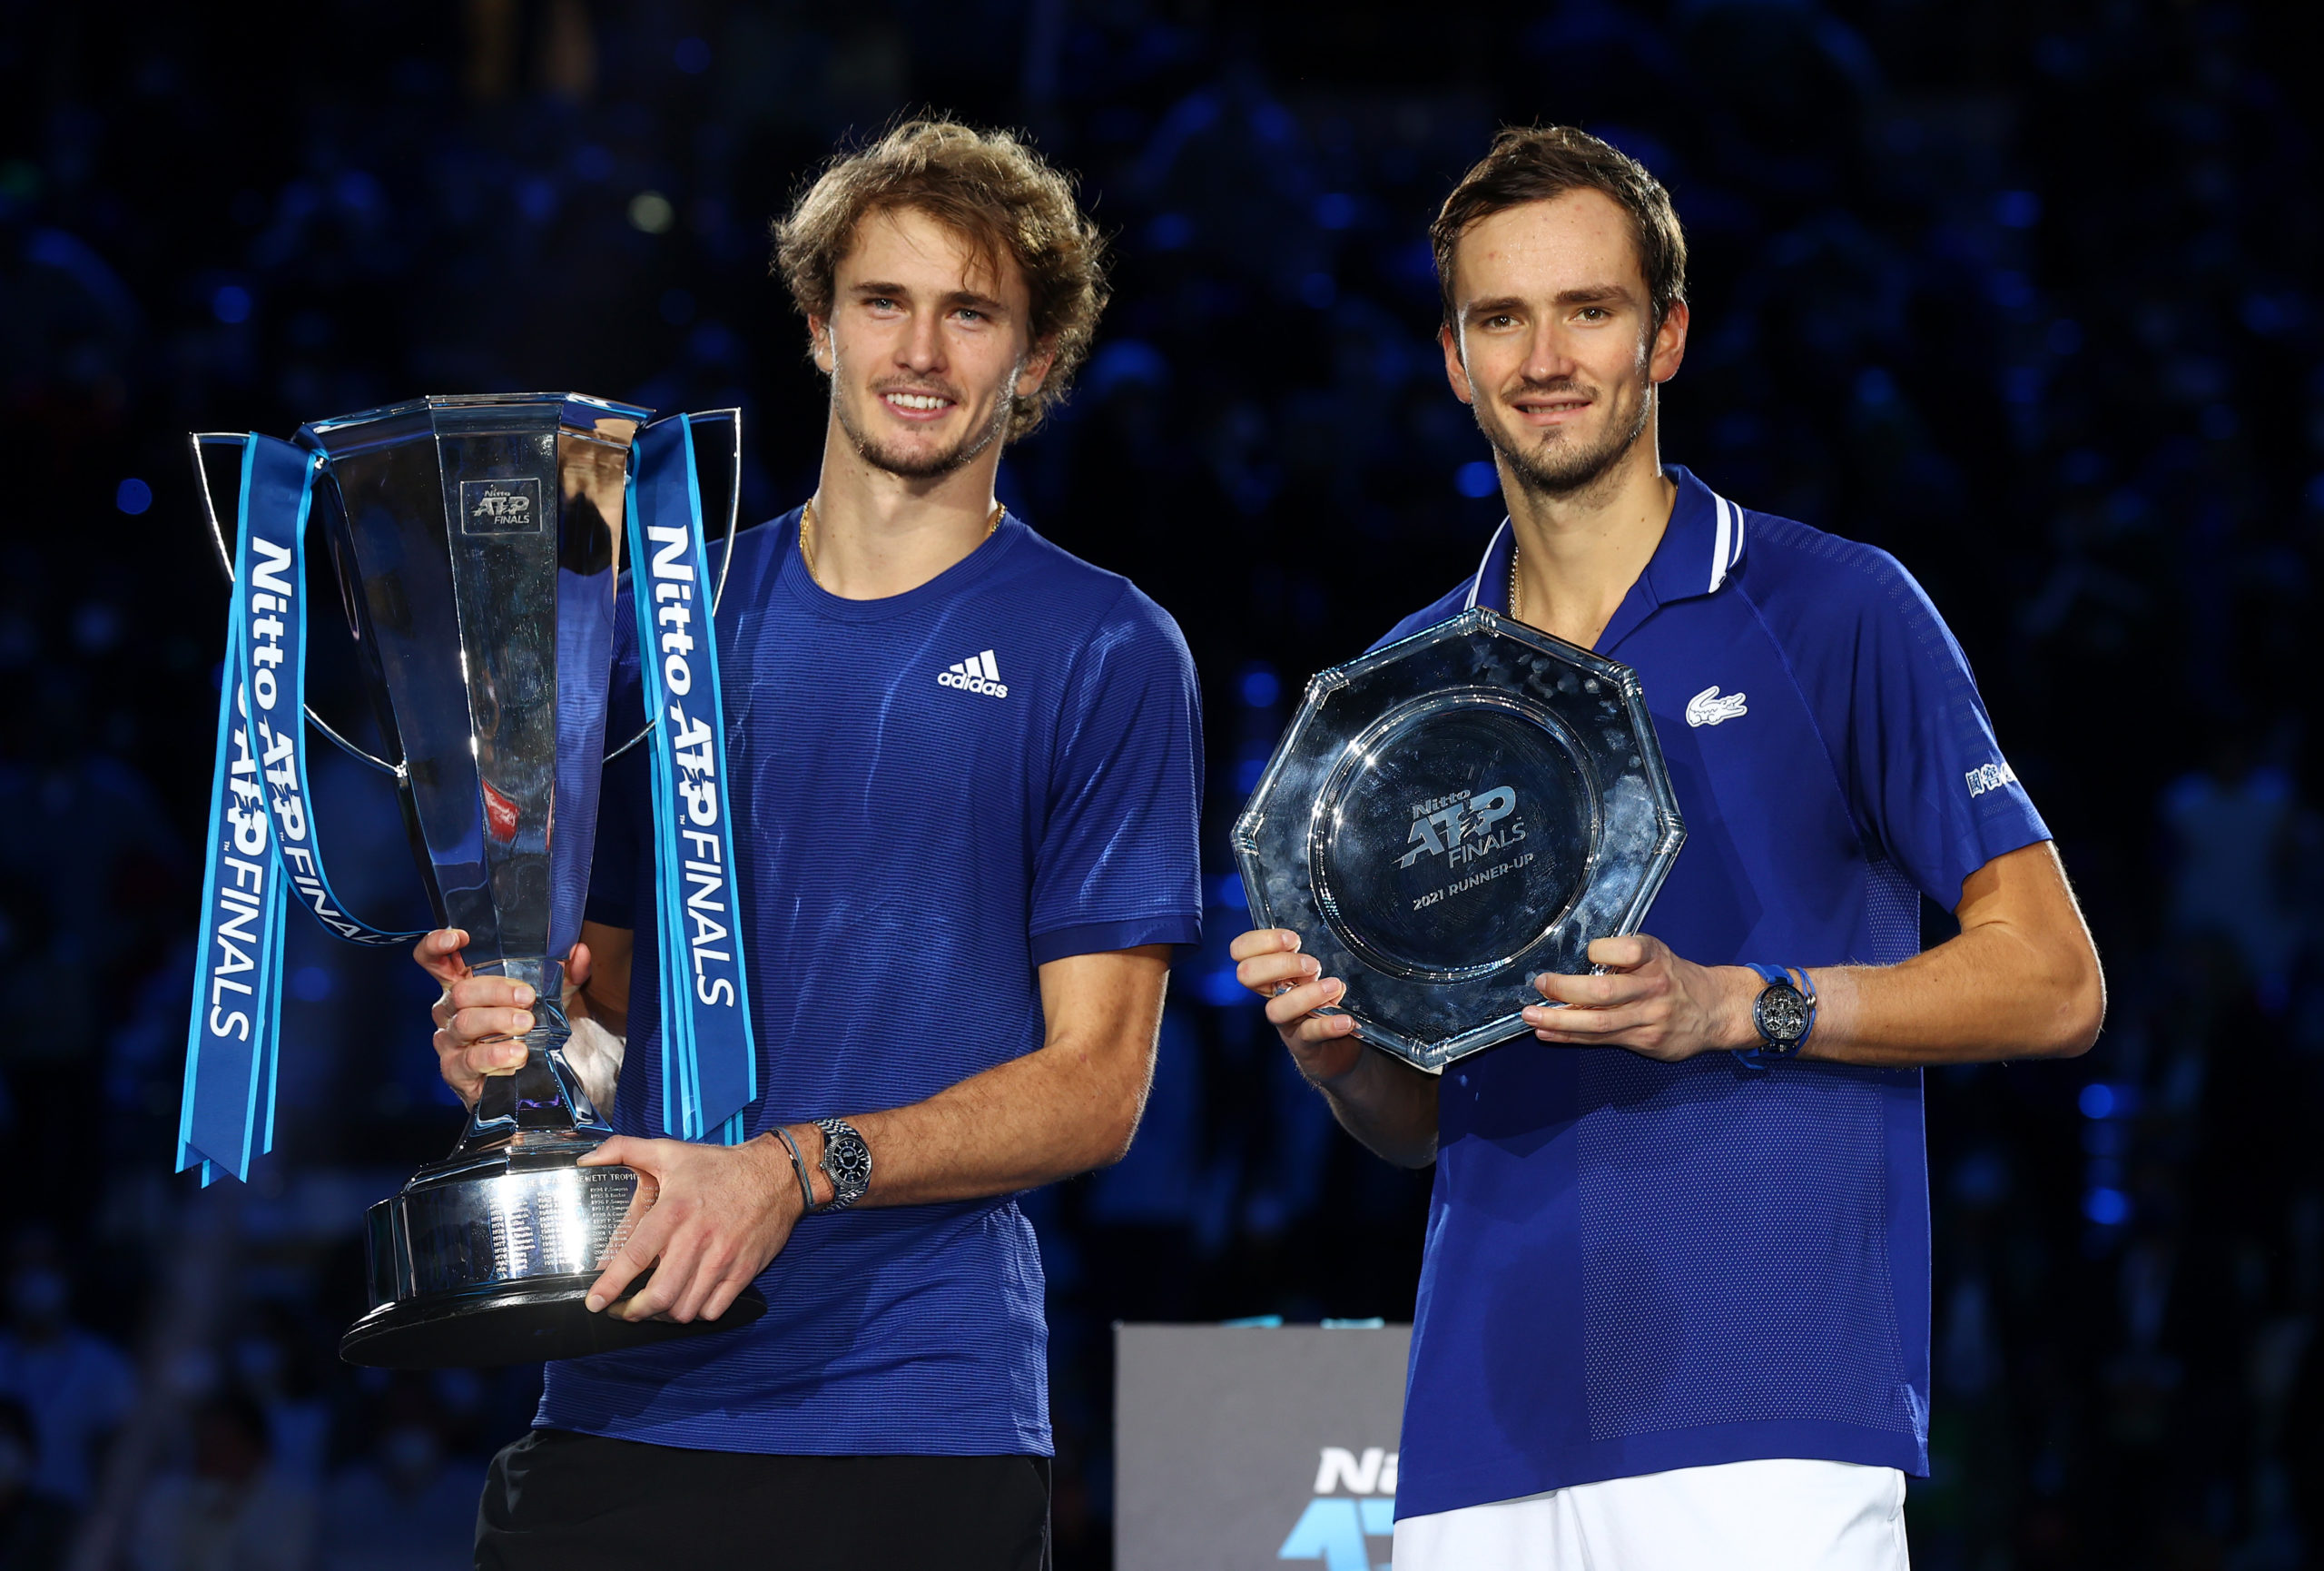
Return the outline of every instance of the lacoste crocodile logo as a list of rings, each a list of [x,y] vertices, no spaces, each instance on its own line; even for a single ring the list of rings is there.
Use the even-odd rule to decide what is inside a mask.
[[[1712,726],[1747,715],[1746,694],[1739,692],[1721,697],[1715,683],[1693,697],[1685,708],[1685,718],[1690,727]]]

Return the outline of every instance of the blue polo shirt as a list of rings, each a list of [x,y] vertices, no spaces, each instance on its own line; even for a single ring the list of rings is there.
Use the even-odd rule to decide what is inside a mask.
[[[784,1123],[907,1106],[1042,1046],[1046,1031],[1037,968],[1064,956],[1199,940],[1199,701],[1190,657],[1173,620],[1126,579],[1078,560],[1010,517],[973,553],[920,588],[881,600],[844,600],[820,588],[799,559],[797,512],[739,536],[716,622],[749,989],[763,1095],[745,1117],[750,1136]],[[953,1203],[857,1210],[804,1219],[756,1283],[770,1309],[749,1328],[549,1366],[537,1424],[677,1447],[780,1454],[1049,1454],[1043,1270],[1032,1228],[1012,1196]],[[625,1135],[663,1134],[649,785],[640,747],[607,766],[586,911],[592,920],[635,930],[629,1042],[611,1121]],[[634,735],[639,706],[634,624],[618,618],[612,734]]]
[[[1665,1065],[1622,1050],[1552,1048],[1527,1036],[1452,1064],[1441,1082],[1440,1141],[1412,1350],[1397,1498],[1399,1516],[1427,1515],[1601,1479],[1755,1458],[1831,1459],[1927,1472],[1930,1234],[1920,1072],[1801,1061],[1755,1073],[1724,1052]],[[1677,499],[1663,538],[1596,647],[1640,673],[1689,838],[1645,925],[1680,955],[1701,963],[1887,964],[1917,952],[1919,894],[1956,907],[1965,877],[1995,856],[2049,836],[1998,747],[1964,655],[1920,587],[1886,552],[1734,505],[1674,466]],[[1476,605],[1505,612],[1512,534],[1504,522],[1474,578],[1397,626],[1387,643]]]

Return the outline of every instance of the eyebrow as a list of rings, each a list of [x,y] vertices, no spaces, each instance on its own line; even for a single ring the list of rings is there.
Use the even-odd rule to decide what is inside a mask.
[[[1551,297],[1551,302],[1560,305],[1596,304],[1610,301],[1630,301],[1630,292],[1617,283],[1602,283],[1566,289]],[[1468,302],[1462,309],[1462,315],[1486,315],[1523,308],[1529,301],[1516,296],[1504,296]]]
[[[941,296],[941,302],[949,307],[967,306],[981,311],[990,315],[1005,315],[1007,308],[1003,302],[973,291],[955,290]],[[900,283],[884,282],[865,282],[853,286],[851,292],[855,298],[887,297],[911,298],[915,293],[910,287]]]

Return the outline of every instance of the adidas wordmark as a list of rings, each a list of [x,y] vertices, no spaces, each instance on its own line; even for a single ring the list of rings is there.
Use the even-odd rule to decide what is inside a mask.
[[[963,661],[954,664],[938,676],[940,685],[1001,698],[1007,697],[1009,689],[1000,679],[993,649],[987,649]]]

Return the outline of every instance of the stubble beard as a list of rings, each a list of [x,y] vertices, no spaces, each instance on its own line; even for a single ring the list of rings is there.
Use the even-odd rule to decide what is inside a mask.
[[[1610,423],[1597,443],[1577,450],[1561,440],[1521,450],[1510,436],[1479,416],[1480,429],[1525,490],[1539,496],[1562,500],[1575,497],[1601,481],[1641,439],[1653,409],[1649,385],[1640,379],[1636,416],[1623,426]],[[1529,385],[1527,390],[1548,392],[1571,391],[1571,383],[1553,385]]]
[[[852,419],[846,400],[840,396],[835,375],[832,400],[832,410],[844,436],[867,465],[906,479],[939,479],[970,464],[989,447],[1004,437],[1012,410],[1013,400],[1006,398],[998,400],[993,419],[981,430],[963,431],[950,446],[933,453],[914,454],[886,444],[860,428]]]

